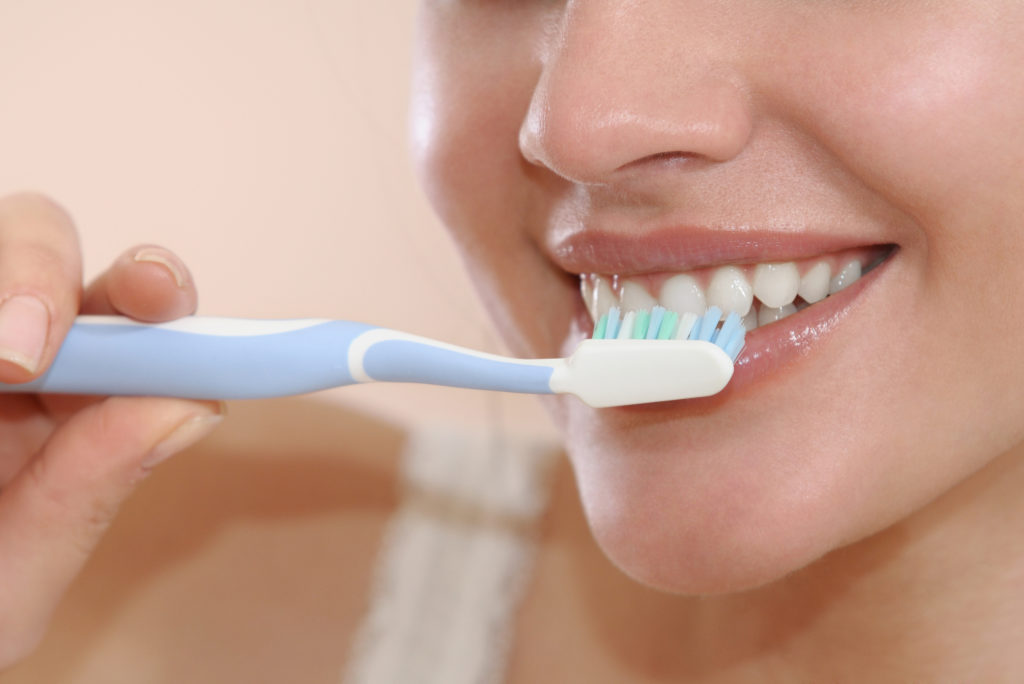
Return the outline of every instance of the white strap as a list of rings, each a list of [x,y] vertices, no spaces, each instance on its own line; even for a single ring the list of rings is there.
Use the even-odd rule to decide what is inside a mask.
[[[535,550],[537,524],[547,505],[550,475],[556,451],[546,445],[518,443],[485,435],[472,437],[453,431],[435,429],[412,436],[403,459],[405,496],[383,542],[369,611],[358,635],[343,681],[349,684],[495,684],[502,681],[516,613],[530,575]]]

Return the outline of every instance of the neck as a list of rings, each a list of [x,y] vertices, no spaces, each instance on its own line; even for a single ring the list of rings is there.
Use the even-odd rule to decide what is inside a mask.
[[[1001,457],[933,503],[886,531],[841,549],[776,583],[742,594],[704,598],[668,596],[639,586],[608,565],[594,545],[579,548],[579,582],[595,591],[585,597],[587,620],[596,622],[601,648],[626,671],[697,681],[835,681],[991,681],[996,675],[1024,680],[1024,658],[1017,647],[1024,632],[1024,546],[1019,538],[1024,509],[1024,449]]]

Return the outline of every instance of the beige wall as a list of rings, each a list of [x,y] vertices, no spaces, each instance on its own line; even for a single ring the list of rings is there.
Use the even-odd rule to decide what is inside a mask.
[[[63,203],[76,218],[83,236],[87,273],[95,274],[120,251],[139,242],[158,242],[178,251],[192,267],[201,292],[200,314],[264,317],[335,317],[369,321],[493,350],[496,342],[455,256],[414,183],[406,145],[406,109],[410,36],[415,3],[410,0],[272,0],[257,3],[240,0],[5,0],[0,3],[0,192],[28,188],[46,191]],[[511,423],[549,430],[533,400],[434,388],[379,386],[331,391],[324,398],[401,421],[440,420],[480,422],[501,414]]]

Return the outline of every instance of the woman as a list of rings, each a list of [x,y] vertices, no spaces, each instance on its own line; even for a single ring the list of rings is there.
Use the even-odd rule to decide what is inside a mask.
[[[606,305],[610,284],[628,299],[721,297],[736,308],[768,311],[749,339],[731,388],[712,400],[596,412],[568,399],[549,402],[564,435],[587,523],[601,549],[625,574],[608,573],[585,540],[567,483],[557,489],[549,538],[518,624],[508,678],[519,681],[1015,681],[1024,667],[1012,644],[1020,634],[1019,550],[1021,373],[1013,357],[1024,322],[1007,300],[1024,282],[1011,257],[1022,246],[1024,88],[1016,75],[1024,50],[1019,39],[1024,9],[1010,0],[969,8],[957,2],[596,2],[425,2],[422,8],[414,112],[416,150],[430,198],[462,249],[488,305],[517,353],[548,356],[569,349],[591,323],[579,282],[593,310]],[[171,449],[152,447],[178,425],[209,425],[218,407],[181,402],[116,400],[77,411],[35,456],[49,423],[25,439],[24,454],[40,463],[3,492],[9,523],[5,556],[41,559],[5,585],[23,587],[12,615],[33,628],[6,660],[26,651],[112,511],[145,466]],[[45,367],[75,311],[74,238],[60,212],[35,197],[5,201],[3,292],[40,294],[50,315],[46,337],[6,336],[0,309],[0,338],[10,350],[0,380],[24,380]],[[148,264],[127,260],[115,266],[86,299],[89,307],[158,320],[188,313],[191,295]],[[57,467],[94,449],[124,455],[102,460],[110,475]],[[78,522],[59,525],[65,540],[15,534],[59,515]],[[126,280],[150,282],[150,296],[123,302]],[[803,282],[815,269],[829,271],[831,297]],[[789,289],[795,274],[799,289],[792,314],[772,293]],[[12,299],[23,320],[41,313],[29,300]]]
[[[1022,370],[1013,358],[1024,319],[998,294],[1024,286],[1024,272],[1010,256],[1024,247],[1024,151],[1021,29],[1024,13],[1019,3],[900,2],[427,3],[422,26],[417,144],[426,182],[435,205],[463,249],[494,316],[521,354],[552,355],[571,347],[592,324],[579,294],[579,280],[593,273],[655,297],[673,275],[690,272],[705,287],[746,290],[723,265],[741,264],[756,290],[756,264],[795,264],[801,276],[826,263],[834,277],[850,264],[872,270],[847,289],[751,334],[731,388],[712,401],[598,412],[564,399],[549,402],[563,429],[590,528],[608,557],[640,583],[705,600],[665,600],[647,627],[644,669],[680,668],[733,680],[828,681],[996,681],[1024,664],[1000,644],[1021,632],[1021,547],[1014,541],[1020,513]]]

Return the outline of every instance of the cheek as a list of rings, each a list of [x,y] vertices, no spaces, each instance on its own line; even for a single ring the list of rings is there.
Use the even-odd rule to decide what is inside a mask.
[[[913,368],[926,358],[935,371],[926,375],[935,404],[950,417],[950,425],[976,424],[988,426],[983,439],[966,430],[949,448],[962,448],[979,459],[1022,439],[1024,366],[1004,361],[1018,359],[1019,341],[1024,332],[1024,310],[1014,304],[1014,294],[1024,288],[1024,272],[1017,255],[1024,253],[1024,80],[1018,74],[1024,59],[1020,3],[995,3],[973,17],[957,17],[967,6],[942,9],[918,28],[879,35],[871,50],[837,42],[838,60],[821,59],[807,74],[807,91],[823,95],[800,100],[797,92],[788,90],[789,104],[802,102],[801,119],[848,173],[905,215],[908,227],[900,238],[905,260],[913,266],[901,291],[906,334],[912,336],[919,359],[907,358],[904,368]],[[1001,12],[1015,14],[1015,19],[995,15]]]
[[[536,355],[550,344],[546,340],[555,339],[552,332],[544,329],[536,311],[539,289],[564,286],[565,282],[553,281],[551,272],[537,256],[530,232],[544,222],[537,214],[537,206],[528,199],[529,190],[517,145],[518,119],[507,112],[525,107],[519,100],[511,100],[506,107],[494,106],[495,100],[477,92],[470,94],[457,92],[445,101],[446,112],[435,112],[429,144],[421,147],[418,156],[419,169],[431,203],[454,240],[486,309],[512,351],[521,355]]]
[[[1019,416],[1024,409],[1024,398],[1017,389],[1024,381],[1024,371],[1019,364],[990,361],[1017,359],[1020,338],[1024,333],[1024,312],[1014,305],[1010,294],[1024,289],[1024,272],[1016,256],[1024,252],[1024,190],[1024,80],[1019,77],[1019,65],[1024,64],[1024,41],[1009,31],[987,25],[949,37],[926,37],[914,56],[853,97],[875,105],[871,108],[850,110],[851,125],[868,136],[848,158],[866,157],[863,175],[911,218],[919,233],[916,254],[920,285],[905,306],[919,313],[914,323],[931,337],[921,341],[921,352],[958,385],[948,396],[947,403],[960,405],[963,420],[989,425],[991,440],[963,439],[1005,449],[1021,437]]]
[[[565,332],[547,329],[535,312],[543,292],[579,287],[558,276],[538,254],[535,237],[545,224],[545,201],[533,180],[540,171],[523,160],[518,144],[518,132],[529,105],[540,68],[527,46],[534,41],[515,37],[529,34],[529,28],[520,25],[529,18],[518,17],[501,31],[480,30],[481,41],[454,51],[449,37],[465,30],[450,27],[434,36],[437,30],[425,26],[420,40],[412,103],[413,150],[420,178],[433,207],[453,237],[489,311],[513,352],[526,355],[551,355]]]
[[[1020,215],[1024,169],[1024,80],[1019,77],[1020,64],[1024,64],[1024,45],[1016,22],[997,16],[958,16],[972,9],[942,8],[926,19],[917,16],[906,19],[916,27],[896,21],[866,45],[856,41],[830,46],[836,55],[819,59],[817,66],[806,71],[800,89],[783,91],[816,139],[858,179],[916,222],[930,246],[950,242],[1020,240],[1019,231],[1005,232],[1009,217]],[[850,31],[851,36],[864,36],[862,31]]]
[[[414,70],[411,108],[414,157],[427,194],[449,228],[465,245],[489,244],[506,223],[516,224],[525,210],[524,163],[518,149],[518,131],[531,99],[541,67],[532,47],[544,18],[528,3],[451,3],[421,10],[414,56]]]

